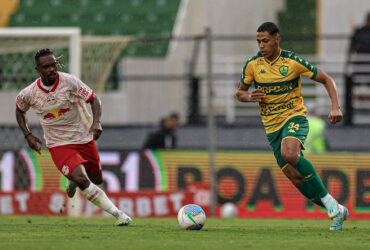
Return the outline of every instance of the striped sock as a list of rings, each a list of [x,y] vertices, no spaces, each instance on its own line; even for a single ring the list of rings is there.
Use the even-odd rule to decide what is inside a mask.
[[[107,196],[104,191],[97,186],[91,182],[90,183],[89,187],[88,187],[82,191],[86,198],[94,204],[118,219],[119,215],[119,211],[118,209]]]
[[[293,166],[301,175],[304,179],[305,181],[302,186],[297,187],[301,192],[304,196],[311,200],[318,205],[322,207],[326,207],[323,205],[325,204],[321,199],[321,198],[326,196],[328,193],[321,180],[314,168],[311,162],[306,159],[302,156],[301,155],[298,162]]]

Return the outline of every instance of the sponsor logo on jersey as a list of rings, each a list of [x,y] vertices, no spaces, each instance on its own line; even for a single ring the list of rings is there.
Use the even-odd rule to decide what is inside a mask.
[[[67,112],[71,111],[71,109],[70,108],[60,109],[57,108],[55,109],[50,110],[50,112],[43,116],[43,119],[46,120],[50,119],[55,120],[59,120],[63,118]]]
[[[260,74],[265,74],[266,73],[265,69],[261,69],[259,73]]]
[[[68,175],[70,171],[68,166],[67,165],[63,165],[62,169],[61,170],[61,171],[66,177]]]
[[[83,98],[86,98],[91,94],[89,90],[88,89],[84,87],[80,87],[77,91]]]
[[[280,85],[274,86],[258,86],[259,89],[263,90],[264,93],[269,94],[271,93],[276,94],[280,94],[284,92],[291,91],[293,88],[293,82],[288,82],[290,83],[286,84],[279,86]]]
[[[272,113],[278,113],[291,109],[295,108],[294,107],[294,103],[292,100],[291,102],[283,104],[278,105],[272,104],[268,105],[266,104],[261,104],[260,106],[261,114],[264,115],[268,115]]]

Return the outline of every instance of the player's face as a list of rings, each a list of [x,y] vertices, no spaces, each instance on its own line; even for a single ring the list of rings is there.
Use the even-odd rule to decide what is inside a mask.
[[[274,59],[274,57],[279,50],[279,46],[280,36],[279,34],[271,35],[266,31],[264,32],[258,32],[257,35],[257,41],[259,49],[263,57],[267,58],[268,59]]]
[[[47,55],[39,58],[38,63],[35,69],[37,70],[41,77],[44,84],[51,85],[55,83],[57,75],[57,61],[54,55]]]
[[[168,118],[165,122],[167,123],[165,124],[168,129],[172,130],[176,130],[178,128],[179,124],[179,120],[175,118],[169,117],[171,118]]]

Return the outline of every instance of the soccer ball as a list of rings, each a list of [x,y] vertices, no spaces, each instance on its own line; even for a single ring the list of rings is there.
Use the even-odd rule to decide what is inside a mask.
[[[189,204],[184,206],[179,210],[177,218],[178,218],[178,222],[180,226],[182,229],[191,230],[200,230],[203,226],[205,223],[206,217],[205,213],[201,207],[197,205],[193,204]]]
[[[237,214],[237,208],[234,203],[228,202],[224,204],[223,204],[221,208],[221,217],[224,218],[232,218],[236,216]]]

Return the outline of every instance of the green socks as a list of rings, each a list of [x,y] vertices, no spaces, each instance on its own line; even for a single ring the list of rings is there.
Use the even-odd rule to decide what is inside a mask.
[[[328,193],[321,180],[310,161],[309,161],[302,156],[300,156],[299,161],[293,166],[301,175],[304,179],[305,181],[301,186],[297,187],[302,194],[316,204],[320,206],[325,208],[324,204],[322,203],[321,198],[328,194]]]

